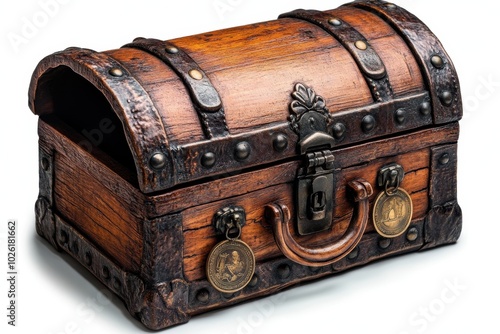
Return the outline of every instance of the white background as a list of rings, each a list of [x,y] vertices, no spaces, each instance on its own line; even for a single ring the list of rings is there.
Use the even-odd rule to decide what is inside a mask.
[[[442,41],[458,69],[465,103],[459,146],[459,199],[464,215],[464,228],[459,244],[387,260],[286,291],[275,296],[195,317],[187,324],[170,329],[167,333],[275,333],[279,332],[412,334],[417,333],[498,333],[499,276],[497,272],[500,238],[497,162],[500,122],[498,106],[500,102],[500,72],[498,54],[498,14],[492,1],[406,1],[395,1],[414,13],[430,27]],[[169,1],[61,1],[46,15],[40,2],[33,0],[16,1],[8,0],[0,3],[0,149],[0,243],[0,333],[139,333],[147,330],[129,315],[120,300],[103,298],[103,286],[68,257],[56,253],[35,233],[34,206],[38,191],[36,118],[27,107],[27,91],[31,74],[39,60],[51,53],[73,45],[101,51],[117,48],[139,36],[167,39],[229,27],[274,19],[281,13],[298,8],[332,9],[342,4],[339,0],[324,1],[292,0],[278,2],[241,0]],[[7,326],[7,269],[6,224],[9,218],[18,221],[18,292],[17,327]],[[11,43],[13,36],[25,39],[17,47]],[[26,31],[27,22],[38,24],[36,30]],[[218,12],[215,5],[226,4],[226,11]]]

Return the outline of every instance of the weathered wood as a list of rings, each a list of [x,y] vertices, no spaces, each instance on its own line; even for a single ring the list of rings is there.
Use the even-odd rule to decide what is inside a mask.
[[[368,0],[325,12],[299,10],[282,16],[277,20],[166,41],[142,38],[117,50],[102,52],[73,48],[46,57],[35,70],[29,91],[30,107],[40,118],[40,193],[36,205],[36,231],[58,249],[69,253],[124,301],[131,314],[153,330],[187,322],[191,316],[275,292],[290,286],[394,255],[454,243],[460,236],[463,215],[457,202],[456,172],[461,96],[455,69],[438,40],[419,20],[395,5]],[[206,276],[209,252],[230,234],[245,216],[240,238],[255,256],[255,274],[247,273],[248,284],[233,293],[221,293]],[[404,179],[391,185],[407,191],[413,203],[412,218],[398,236],[380,232],[380,223],[372,216],[378,195],[390,191],[376,181],[382,168],[397,162],[404,171]],[[233,269],[244,266],[232,249],[224,254],[235,266],[221,267],[237,280]],[[403,205],[393,198],[387,216],[396,219]],[[313,232],[299,223],[332,223]],[[236,211],[238,216],[225,216]]]
[[[290,208],[294,208],[294,184],[292,179],[284,184],[266,188],[204,205],[199,205],[183,211],[183,225],[185,230],[184,249],[184,266],[186,278],[191,281],[205,278],[204,265],[207,255],[214,246],[224,236],[217,236],[212,224],[213,215],[218,209],[232,204],[244,207],[247,213],[247,223],[242,230],[242,238],[254,251],[257,262],[264,262],[281,254],[275,242],[271,227],[264,219],[264,210],[266,206],[275,203],[280,203]],[[395,159],[391,157],[383,157],[374,161],[366,161],[364,165],[345,167],[338,172],[335,196],[335,223],[332,231],[299,237],[300,242],[312,247],[331,242],[345,233],[353,210],[353,204],[346,192],[346,182],[362,177],[372,184],[377,193],[382,190],[376,187],[377,174],[380,168],[390,162],[397,162],[403,165],[407,174],[401,186],[411,195],[414,205],[413,218],[418,219],[424,217],[428,209],[429,155],[429,148],[400,155]],[[374,231],[373,223],[370,218],[366,229],[367,233]]]

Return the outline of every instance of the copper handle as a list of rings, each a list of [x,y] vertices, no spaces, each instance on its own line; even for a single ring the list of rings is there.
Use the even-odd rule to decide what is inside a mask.
[[[299,244],[294,238],[290,230],[289,223],[291,216],[290,211],[286,205],[277,203],[266,206],[266,216],[273,229],[276,243],[284,255],[291,260],[297,263],[308,266],[316,267],[331,264],[340,260],[349,254],[357,245],[362,237],[367,225],[369,214],[369,198],[373,193],[373,189],[369,182],[363,179],[358,179],[348,183],[348,187],[353,191],[354,196],[354,200],[357,204],[352,216],[351,221],[347,230],[340,240],[327,247],[319,248],[307,248]]]

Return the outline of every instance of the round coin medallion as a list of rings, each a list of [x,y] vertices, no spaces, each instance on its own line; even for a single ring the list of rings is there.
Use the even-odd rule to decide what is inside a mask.
[[[381,192],[375,202],[373,210],[373,220],[376,231],[382,236],[388,238],[394,238],[403,234],[408,228],[412,219],[413,207],[411,198],[405,190],[401,189],[398,189],[390,193]]]
[[[247,244],[240,240],[226,240],[219,243],[213,248],[208,257],[206,268],[207,278],[214,288],[223,293],[234,293],[244,288],[252,279],[255,269],[255,258],[251,249]]]

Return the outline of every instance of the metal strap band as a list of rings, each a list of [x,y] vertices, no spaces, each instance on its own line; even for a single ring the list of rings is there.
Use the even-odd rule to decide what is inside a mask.
[[[389,80],[385,66],[382,60],[363,35],[347,23],[324,12],[313,10],[302,10],[302,9],[280,15],[279,18],[291,18],[303,20],[311,23],[325,30],[335,38],[347,49],[354,59],[365,78],[375,101],[379,102],[386,101],[393,99],[393,91],[391,86]]]
[[[225,114],[221,99],[217,91],[208,77],[195,61],[183,50],[169,42],[152,39],[138,38],[132,43],[125,45],[124,47],[140,49],[159,58],[165,63],[181,78],[191,97],[195,108],[200,118],[204,134],[208,139],[227,136],[229,132],[225,119]]]
[[[454,66],[442,45],[434,34],[430,31],[428,27],[416,17],[402,8],[390,3],[378,1],[360,1],[352,4],[351,6],[371,12],[385,20],[407,42],[422,70],[428,86],[434,110],[433,115],[435,124],[442,124],[460,119],[462,116],[462,102],[458,78]]]
[[[146,90],[141,85],[120,62],[105,53],[99,53],[89,49],[69,48],[64,51],[52,54],[43,60],[36,69],[33,78],[39,78],[45,73],[58,66],[66,66],[90,82],[99,89],[108,100],[124,126],[124,132],[128,140],[135,163],[137,171],[139,185],[142,191],[146,193],[157,191],[176,184],[176,167],[173,163],[172,154],[167,136],[159,113]],[[30,88],[30,108],[35,111],[36,90],[40,80],[32,80]],[[156,168],[151,164],[155,157],[161,158],[161,168]]]

